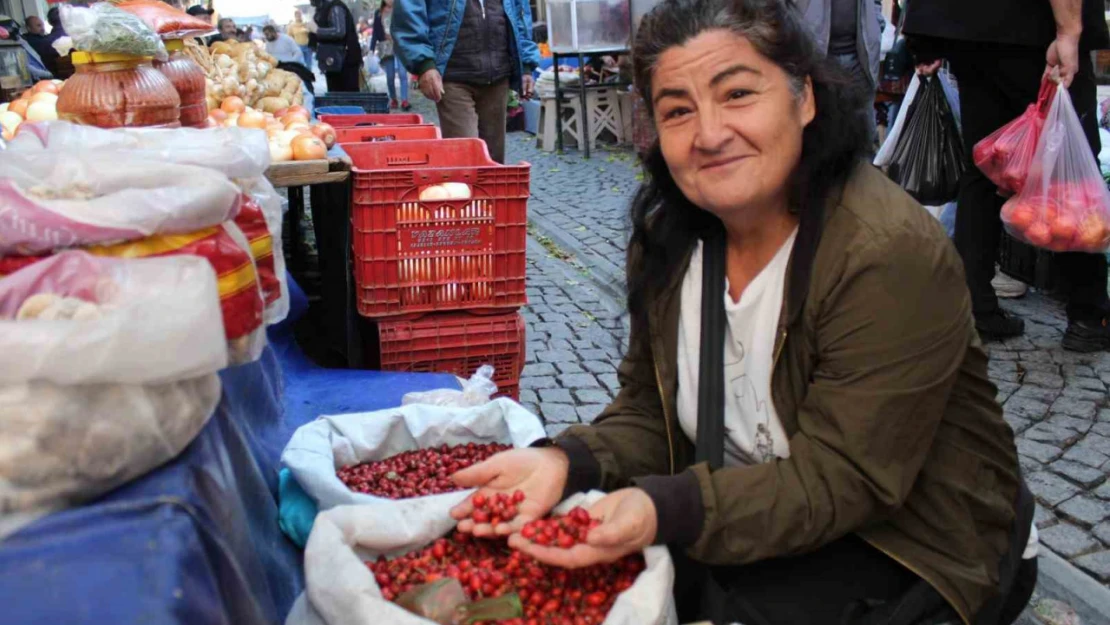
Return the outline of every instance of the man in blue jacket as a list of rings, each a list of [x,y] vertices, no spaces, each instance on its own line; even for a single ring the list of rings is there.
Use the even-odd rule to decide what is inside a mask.
[[[508,90],[512,87],[528,98],[533,88],[532,71],[538,66],[540,58],[537,47],[531,39],[532,19],[527,0],[396,0],[391,29],[395,52],[407,70],[418,76],[421,92],[437,104],[443,136],[447,138],[478,137],[485,141],[492,158],[499,163],[504,163]]]

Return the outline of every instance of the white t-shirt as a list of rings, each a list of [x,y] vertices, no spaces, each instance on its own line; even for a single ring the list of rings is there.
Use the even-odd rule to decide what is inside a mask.
[[[773,365],[773,353],[784,294],[786,273],[797,232],[794,232],[771,260],[743,292],[739,302],[733,302],[728,292],[727,277],[724,297],[727,322],[725,337],[725,427],[726,431],[725,466],[758,464],[790,456],[789,442],[771,398],[771,376]],[[703,247],[699,241],[681,286],[681,308],[678,341],[678,386],[677,407],[680,425],[689,439],[695,442],[697,429]],[[1022,558],[1034,559],[1039,553],[1039,535],[1034,521]]]
[[[789,458],[789,443],[771,398],[770,387],[774,347],[785,286],[786,271],[796,235],[795,230],[771,260],[743,291],[739,302],[732,301],[726,280],[724,302],[727,321],[725,344],[725,464],[730,466],[758,464],[778,458]],[[690,440],[696,440],[698,413],[702,268],[702,245],[699,241],[681,286],[681,309],[678,340],[678,384],[677,407],[680,425]]]

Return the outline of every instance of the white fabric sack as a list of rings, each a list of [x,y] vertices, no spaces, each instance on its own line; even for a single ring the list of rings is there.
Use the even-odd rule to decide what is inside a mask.
[[[239,189],[224,175],[211,169],[157,162],[120,153],[109,155],[92,152],[67,153],[59,152],[17,153],[9,150],[0,153],[0,255],[33,255],[71,247],[110,243],[141,238],[155,234],[184,234],[220,223],[236,216],[239,205]]]
[[[414,404],[383,411],[322,417],[299,428],[283,451],[282,462],[290,470],[300,486],[317,504],[321,511],[342,505],[357,504],[381,518],[410,518],[408,531],[427,532],[420,524],[425,523],[438,530],[437,519],[449,519],[448,511],[469,494],[465,491],[399,500],[394,500],[351,491],[336,475],[337,469],[362,462],[383,459],[408,450],[469,443],[497,443],[525,447],[546,436],[540,420],[512,400],[501,398],[477,407],[459,408]]]
[[[401,511],[385,516],[368,506],[340,506],[317,517],[305,551],[306,598],[300,598],[287,618],[286,625],[380,625],[431,625],[431,621],[411,614],[381,597],[380,589],[365,562],[380,555],[397,556],[423,547],[452,530],[455,523],[447,514],[438,514],[430,508]],[[674,569],[667,547],[655,546],[643,550],[647,568],[637,578],[632,587],[619,595],[603,625],[677,625],[678,621],[673,597]],[[555,514],[564,514],[577,505],[589,505],[604,497],[604,493],[595,492],[575,495],[556,507]]]
[[[193,256],[135,259],[100,258],[74,250],[39,261],[0,280],[0,363],[0,384],[38,382],[61,384],[157,384],[192,378],[214,372],[227,365],[227,351],[215,272],[206,260]],[[16,314],[28,297],[45,293],[82,299],[100,306],[100,318],[77,321],[43,320],[15,320]]]
[[[889,165],[902,131],[907,116],[920,85],[920,77],[914,73],[901,104],[898,114],[873,162],[876,167],[884,168]]]
[[[17,154],[41,152],[87,153],[99,159],[115,161],[114,150],[123,152],[123,158],[162,163],[201,167],[215,171],[231,179],[261,207],[271,235],[275,273],[280,283],[281,297],[266,307],[266,323],[271,326],[288,316],[289,298],[282,234],[284,209],[279,195],[264,174],[270,165],[271,160],[265,133],[255,129],[236,128],[155,130],[138,128],[104,129],[58,121],[24,124],[18,136],[9,143],[7,151]]]
[[[0,279],[0,377],[0,539],[39,516],[97,496],[127,482],[178,455],[205,425],[220,398],[220,381],[215,372],[227,365],[227,351],[214,271],[206,260],[191,256],[145,259],[100,258],[73,250],[45,259]],[[70,298],[83,309],[59,307],[59,298]]]

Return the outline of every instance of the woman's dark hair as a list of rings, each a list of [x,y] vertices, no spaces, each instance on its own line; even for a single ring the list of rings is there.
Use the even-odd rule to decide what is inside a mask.
[[[666,50],[682,45],[706,31],[727,30],[748,40],[754,48],[785,71],[796,94],[801,94],[807,77],[811,79],[817,116],[804,130],[801,159],[789,182],[791,209],[800,213],[824,201],[831,189],[843,182],[871,143],[866,97],[841,68],[817,50],[797,11],[784,0],[665,0],[642,19],[633,47],[634,82],[649,112],[653,111],[652,80],[657,61]],[[723,227],[718,218],[692,204],[674,182],[657,141],[643,158],[644,179],[629,208],[632,230],[627,256],[628,303],[634,327],[647,328],[648,306],[674,278],[680,264],[698,240]]]

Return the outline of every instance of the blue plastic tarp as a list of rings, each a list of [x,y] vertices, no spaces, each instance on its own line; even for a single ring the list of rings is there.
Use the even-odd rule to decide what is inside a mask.
[[[281,623],[304,584],[300,551],[278,530],[277,483],[279,455],[295,428],[321,414],[380,409],[399,404],[404,393],[456,384],[453,376],[322,370],[306,360],[291,338],[291,321],[270,329],[271,345],[258,362],[222,371],[224,395],[213,417],[193,443],[174,461],[88,505],[45,517],[0,542],[0,625],[112,624],[251,625]],[[303,293],[292,283],[294,318],[306,308]]]

